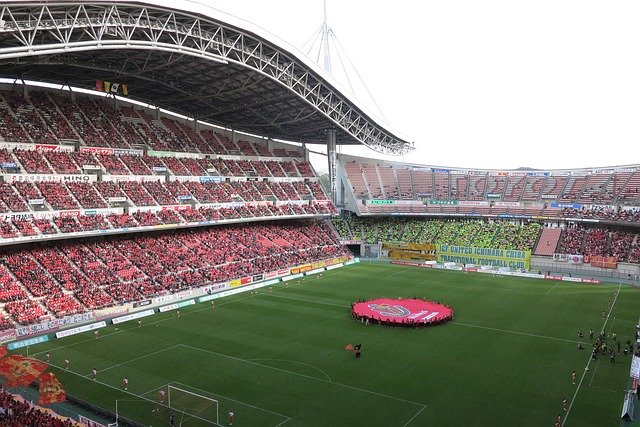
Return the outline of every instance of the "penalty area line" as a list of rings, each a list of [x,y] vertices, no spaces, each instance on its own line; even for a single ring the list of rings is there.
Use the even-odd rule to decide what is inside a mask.
[[[202,393],[204,398],[204,393],[206,393],[221,399],[247,406],[270,414],[278,416],[285,420],[276,425],[276,427],[281,425],[292,419],[291,417],[272,411],[241,401],[227,397],[223,395],[208,392],[192,386],[178,382],[172,382],[167,385],[169,386],[174,385],[181,386],[186,388],[190,388],[197,391]]]
[[[426,409],[426,405],[423,405],[423,406],[408,422],[403,425],[403,427],[405,427],[411,423],[420,413]]]
[[[358,391],[378,396],[385,398],[403,402],[421,407],[426,406],[425,404],[412,401],[374,391],[360,388],[355,386],[332,381],[326,379],[308,375],[260,363],[254,362],[250,360],[213,351],[185,344],[181,344],[180,346],[197,351],[215,355],[225,358],[242,362],[265,368],[290,374],[296,376],[334,385],[341,387]]]
[[[174,345],[169,347],[153,352],[140,356],[112,366],[98,370],[96,371],[98,372],[102,372],[115,368],[119,366],[125,365],[132,362],[151,356],[179,347],[179,345]]]

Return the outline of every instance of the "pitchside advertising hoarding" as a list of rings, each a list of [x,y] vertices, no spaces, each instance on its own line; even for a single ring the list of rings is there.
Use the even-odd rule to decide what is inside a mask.
[[[531,251],[512,250],[491,248],[482,248],[463,246],[442,245],[437,245],[436,252],[436,258],[439,263],[453,262],[459,264],[470,264],[483,266],[504,267],[529,270],[530,266]]]

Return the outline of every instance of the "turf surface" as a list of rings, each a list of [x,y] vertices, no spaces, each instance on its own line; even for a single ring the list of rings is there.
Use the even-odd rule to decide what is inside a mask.
[[[117,399],[119,413],[149,426],[168,426],[168,409],[154,404],[159,389],[171,385],[177,425],[200,426],[215,417],[215,404],[201,395],[219,401],[220,424],[227,425],[227,412],[232,409],[236,415],[234,426],[323,426],[334,425],[367,426],[497,426],[552,426],[558,413],[566,426],[617,426],[631,359],[620,355],[614,364],[602,356],[598,362],[590,362],[589,329],[615,331],[623,344],[632,337],[640,312],[640,290],[617,285],[586,285],[377,264],[363,263],[308,277],[303,283],[275,286],[271,292],[263,288],[252,298],[246,293],[218,300],[213,310],[208,302],[183,309],[180,318],[173,311],[145,318],[141,328],[135,321],[103,328],[99,340],[90,332],[32,347],[30,352],[42,360],[46,351],[51,353],[51,365],[68,392],[114,411]],[[379,297],[424,297],[452,305],[456,309],[453,321],[445,325],[417,330],[364,325],[350,318],[350,303],[356,299]],[[343,347],[348,343],[362,343],[362,359],[356,359]],[[578,329],[585,333],[585,350],[576,349]],[[122,377],[129,377],[128,392],[122,391]],[[69,370],[61,369],[63,358],[70,358]],[[569,401],[568,413],[562,410],[562,397]],[[89,378],[93,367],[98,370],[96,382]],[[576,386],[571,383],[571,372],[577,371]]]

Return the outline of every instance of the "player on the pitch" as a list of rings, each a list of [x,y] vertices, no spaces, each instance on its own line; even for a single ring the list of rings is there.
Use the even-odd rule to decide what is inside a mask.
[[[152,413],[159,412],[161,406],[165,405],[164,404],[165,395],[166,393],[164,389],[160,389],[157,397],[156,404],[153,410],[152,409]]]

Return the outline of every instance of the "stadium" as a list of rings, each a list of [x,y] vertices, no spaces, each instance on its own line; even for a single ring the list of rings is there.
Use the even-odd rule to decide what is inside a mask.
[[[367,426],[488,425],[625,426],[638,419],[640,300],[640,164],[542,170],[447,167],[380,159],[378,155],[411,153],[415,145],[348,92],[325,70],[296,49],[247,22],[194,4],[176,7],[170,1],[54,1],[0,3],[0,422],[3,426]],[[318,146],[326,150],[326,178],[309,160]],[[370,156],[345,155],[339,147],[368,147]]]

